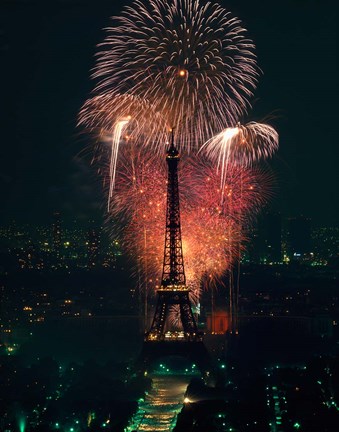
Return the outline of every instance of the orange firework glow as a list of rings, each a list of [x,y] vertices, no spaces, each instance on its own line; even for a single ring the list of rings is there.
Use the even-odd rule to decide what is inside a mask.
[[[181,207],[181,218],[183,249],[187,282],[192,291],[192,297],[198,299],[202,281],[206,275],[209,281],[219,280],[232,265],[245,245],[248,222],[266,201],[269,196],[269,185],[270,175],[255,168],[243,168],[230,164],[224,189],[220,190],[220,174],[212,167],[196,156],[183,158],[179,175]],[[123,244],[131,256],[138,257],[139,270],[141,269],[148,286],[155,288],[160,285],[160,280],[163,257],[164,229],[166,206],[166,169],[165,162],[155,156],[151,156],[142,148],[126,145],[117,166],[116,189],[111,201],[110,216],[113,220],[117,220]],[[225,196],[222,203],[221,196]]]

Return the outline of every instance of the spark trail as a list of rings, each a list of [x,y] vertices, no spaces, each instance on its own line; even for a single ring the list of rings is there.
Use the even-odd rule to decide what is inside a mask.
[[[112,197],[115,183],[117,161],[120,142],[122,132],[124,128],[128,123],[129,119],[124,119],[126,120],[121,120],[117,122],[114,128],[114,133],[113,133],[111,150],[110,167],[110,172],[109,177],[110,177],[108,197],[108,212],[110,209],[110,201]]]

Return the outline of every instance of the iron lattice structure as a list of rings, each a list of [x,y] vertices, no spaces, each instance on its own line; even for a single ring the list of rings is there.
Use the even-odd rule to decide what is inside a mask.
[[[178,182],[178,164],[180,160],[180,155],[174,145],[173,134],[172,141],[166,156],[168,168],[167,201],[165,242],[162,278],[161,286],[157,291],[158,298],[155,312],[151,327],[148,333],[146,333],[146,340],[166,340],[181,337],[185,340],[196,340],[200,339],[195,319],[193,314],[189,297],[189,290],[186,285],[181,235],[180,212],[179,187]],[[171,332],[166,326],[170,308],[178,305],[180,309],[180,316],[183,332]]]
[[[168,168],[167,198],[166,227],[162,280],[162,286],[167,287],[180,286],[184,287],[186,283],[182,246],[181,234],[180,213],[179,187],[178,184],[178,164],[180,159],[178,151],[175,148],[172,139],[172,143],[166,157]]]

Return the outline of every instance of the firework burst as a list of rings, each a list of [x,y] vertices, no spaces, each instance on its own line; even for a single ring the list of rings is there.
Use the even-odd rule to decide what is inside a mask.
[[[158,133],[163,133],[164,122],[168,127],[177,127],[178,133],[177,140],[178,144],[188,149],[202,143],[221,130],[234,124],[249,106],[249,101],[255,88],[258,74],[253,42],[247,38],[245,29],[241,26],[241,22],[218,4],[209,2],[204,4],[199,0],[178,0],[172,1],[154,0],[146,3],[136,0],[131,6],[124,9],[120,17],[114,17],[115,26],[106,28],[107,34],[105,41],[100,45],[101,49],[93,76],[97,81],[94,98],[85,105],[80,115],[80,122],[90,127],[106,124],[110,129],[121,115],[130,115],[135,119],[142,112],[141,128],[153,125],[158,128]],[[98,110],[92,108],[103,104],[115,108]],[[156,145],[163,147],[163,142],[157,140]],[[157,123],[157,117],[162,119]]]
[[[229,166],[227,180],[223,190],[220,189],[220,174],[214,169],[212,164],[205,162],[199,157],[185,156],[180,171],[180,191],[183,252],[185,259],[185,271],[189,287],[192,292],[192,299],[198,299],[202,281],[207,274],[209,281],[218,281],[232,266],[234,259],[245,246],[249,221],[266,202],[270,194],[270,174],[256,168],[242,168],[234,164]],[[138,264],[142,271],[144,280],[155,289],[160,285],[160,271],[163,259],[164,225],[166,210],[166,170],[165,161],[160,162],[156,155],[152,156],[144,148],[125,143],[118,166],[115,192],[112,197],[110,217],[116,222],[125,249],[131,256],[139,257]],[[219,202],[222,193],[225,197],[222,207]]]
[[[201,147],[200,151],[205,153],[216,165],[221,174],[220,177],[221,178],[220,187],[223,189],[226,183],[228,168],[229,164],[237,164],[240,166],[249,166],[258,161],[270,157],[278,148],[278,135],[274,128],[266,124],[262,124],[254,122],[251,122],[245,125],[239,125],[233,128],[228,128],[210,139]]]

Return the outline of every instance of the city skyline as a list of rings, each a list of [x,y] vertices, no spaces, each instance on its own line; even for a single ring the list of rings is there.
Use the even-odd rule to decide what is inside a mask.
[[[19,224],[14,221],[7,225],[0,227],[0,253],[5,255],[10,254],[19,257],[18,268],[27,268],[45,270],[67,267],[91,268],[90,257],[94,259],[94,268],[102,267],[107,268],[115,264],[115,257],[122,255],[125,259],[130,255],[124,248],[119,236],[113,238],[105,227],[92,220],[86,222],[74,220],[70,223],[65,221],[62,214],[58,213],[52,214],[49,223],[42,225],[30,224]],[[324,267],[336,265],[339,242],[339,228],[333,227],[312,227],[312,220],[301,216],[293,218],[284,218],[278,213],[265,213],[260,216],[257,225],[250,230],[250,239],[244,251],[241,262],[245,264],[274,265],[284,265],[297,262],[312,266]],[[35,255],[34,263],[28,263],[27,254]],[[26,256],[27,265],[21,266],[20,262]]]

